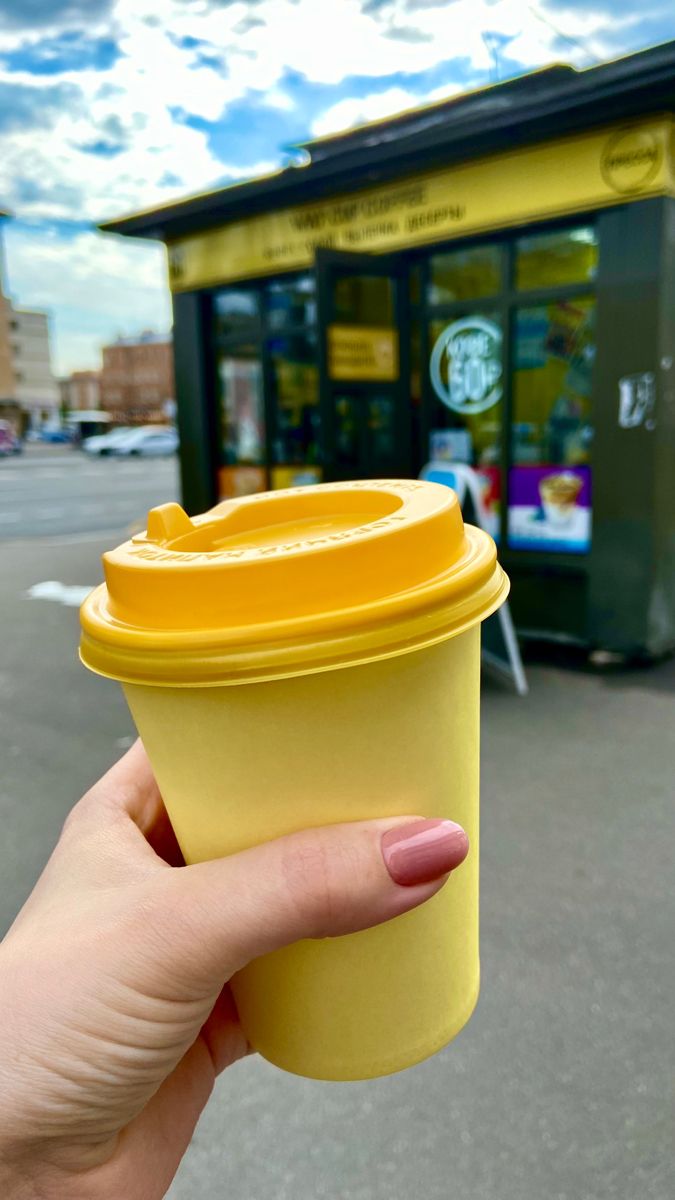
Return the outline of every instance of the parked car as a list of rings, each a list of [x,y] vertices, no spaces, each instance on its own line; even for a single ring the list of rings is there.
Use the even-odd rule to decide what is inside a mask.
[[[5,420],[0,420],[0,456],[6,456],[21,453],[22,448],[22,444],[12,424]]]
[[[72,433],[66,429],[53,427],[54,428],[45,428],[40,431],[40,440],[45,443],[50,444],[69,444],[72,440]]]
[[[130,433],[137,431],[133,428],[128,426],[120,426],[104,434],[99,434],[85,438],[82,443],[82,449],[88,454],[98,456],[108,456],[112,454],[116,445],[128,437]]]
[[[120,440],[112,449],[112,453],[116,456],[167,456],[177,453],[179,442],[176,430],[168,426],[144,426],[133,430],[125,438]]]

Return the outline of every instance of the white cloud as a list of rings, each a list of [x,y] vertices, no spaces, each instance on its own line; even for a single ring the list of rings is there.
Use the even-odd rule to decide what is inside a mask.
[[[606,24],[606,19],[597,13],[574,10],[557,13],[557,24],[552,26],[544,16],[537,13],[537,7],[524,0],[460,0],[447,4],[417,5],[411,14],[407,0],[393,0],[374,14],[378,38],[384,42],[388,31],[401,29],[403,20],[414,15],[416,32],[428,40],[407,43],[397,38],[390,45],[389,56],[393,53],[399,65],[395,69],[420,70],[433,68],[443,61],[457,59],[468,60],[476,72],[494,71],[496,62],[484,35],[488,31],[506,40],[504,53],[511,59],[533,68],[553,61],[552,47],[559,29],[564,29],[569,38],[567,58],[580,66],[587,64],[594,55],[589,38],[592,32],[597,37]],[[323,136],[430,102],[448,98],[465,90],[467,84],[447,83],[421,96],[401,87],[373,93],[361,98],[347,98],[336,103],[314,120],[311,132],[316,136]],[[371,69],[368,73],[375,77],[378,72]]]
[[[313,122],[311,131],[314,137],[321,137],[418,107],[422,104],[447,99],[463,90],[462,85],[449,83],[433,90],[423,97],[401,88],[393,88],[359,98],[350,98],[340,101],[324,112]]]
[[[280,88],[274,88],[267,92],[265,98],[265,102],[268,106],[276,109],[280,111],[293,111],[296,106],[292,98]]]
[[[114,23],[122,55],[107,71],[72,71],[45,78],[45,84],[70,83],[81,90],[82,102],[75,110],[61,112],[53,128],[15,133],[0,140],[0,199],[25,217],[87,217],[95,221],[213,187],[222,177],[238,178],[270,169],[274,162],[222,163],[209,146],[206,133],[177,121],[171,110],[179,107],[206,121],[216,122],[229,105],[253,90],[266,95],[270,108],[289,111],[294,105],[281,83],[288,68],[317,83],[335,84],[351,73],[377,78],[396,72],[421,72],[456,59],[467,60],[475,72],[490,69],[494,62],[482,36],[486,29],[509,39],[508,56],[533,67],[551,61],[556,32],[526,0],[463,0],[410,10],[407,0],[396,0],[371,14],[362,12],[361,0],[265,0],[255,8],[256,23],[242,33],[238,27],[251,10],[244,2],[221,7],[186,5],[180,0],[163,0],[161,25],[147,23],[157,12],[156,0],[117,0]],[[427,98],[401,87],[334,104],[313,122],[314,133],[327,133],[419,104]],[[602,28],[604,17],[575,9],[556,13],[557,27],[584,44]],[[79,148],[106,139],[105,126],[112,118],[125,133],[126,147],[113,158],[84,153]],[[183,49],[178,43],[186,37],[204,41],[209,63],[195,66],[201,47]],[[36,76],[0,71],[1,81],[36,85]],[[15,183],[23,178],[36,182],[44,194],[22,195]],[[401,32],[412,21],[421,40],[387,36],[393,31]],[[16,34],[3,36],[4,44],[16,43]],[[433,95],[453,93],[451,83]],[[575,56],[581,61],[585,52],[581,46]]]
[[[91,24],[89,36],[105,31],[117,37],[123,55],[107,70],[74,71],[43,77],[0,70],[0,81],[37,87],[69,82],[81,91],[81,103],[59,113],[51,129],[27,129],[0,136],[0,201],[28,220],[87,219],[95,222],[216,186],[223,177],[239,178],[272,170],[274,161],[223,163],[210,147],[207,134],[175,119],[176,106],[211,123],[253,91],[278,113],[295,108],[283,80],[289,70],[315,84],[334,85],[353,74],[373,80],[369,96],[339,100],[314,119],[312,133],[326,134],[456,93],[466,85],[450,81],[423,96],[411,86],[376,86],[390,74],[422,72],[461,61],[463,78],[495,68],[483,35],[487,31],[508,40],[504,54],[528,68],[557,60],[558,30],[568,38],[564,57],[582,66],[608,51],[606,13],[577,7],[549,9],[528,0],[396,0],[364,13],[362,0],[263,0],[253,8],[245,1],[226,5],[166,0],[117,0],[112,22]],[[12,289],[21,303],[52,308],[59,369],[95,364],[100,340],[145,326],[166,327],[170,319],[162,248],[84,233],[66,241],[42,229],[9,226],[6,234]],[[94,156],[77,147],[114,138],[116,132],[123,134],[124,148],[114,157]],[[45,37],[45,28],[29,33],[0,31],[0,51]],[[612,20],[612,33],[639,21],[636,15]],[[312,116],[298,112],[298,138]],[[184,38],[203,40],[203,46],[180,44]]]
[[[247,59],[248,80],[208,66],[192,67],[193,54],[178,47],[169,35],[186,26],[182,16],[159,27],[149,27],[143,19],[157,6],[120,0],[116,12],[122,56],[108,71],[72,71],[49,77],[49,82],[70,82],[83,92],[79,112],[62,112],[51,130],[31,129],[3,138],[0,159],[0,197],[22,217],[87,217],[96,221],[210,187],[225,176],[236,178],[271,169],[272,162],[225,164],[210,151],[205,133],[176,121],[170,109],[180,108],[207,121],[217,121],[227,104],[243,94],[256,70]],[[103,125],[113,117],[127,134],[128,146],[112,158],[82,152],[79,147],[107,139]],[[16,180],[34,180],[45,194],[22,200],[16,191]],[[35,85],[34,75],[0,72],[0,80]],[[82,201],[73,212],[72,188],[81,193]],[[286,101],[278,90],[274,95],[274,105],[281,108]],[[194,36],[203,36],[200,28],[195,34],[195,19],[189,24]],[[213,24],[212,16],[203,19],[208,31]],[[168,177],[176,180],[168,188],[162,181]]]
[[[348,98],[340,101],[324,112],[313,123],[311,132],[314,136],[319,137],[334,133],[370,121],[382,118],[415,106],[420,100],[411,93],[401,88],[390,88],[385,91],[360,98]]]
[[[82,367],[98,367],[100,344],[122,333],[135,333],[146,327],[161,331],[168,329],[171,323],[170,303],[166,280],[165,247],[154,243],[127,241],[111,235],[83,232],[66,241],[53,232],[25,226],[13,227],[10,223],[5,230],[6,253],[9,290],[26,307],[46,308],[50,312],[52,340],[56,371],[60,374]]]

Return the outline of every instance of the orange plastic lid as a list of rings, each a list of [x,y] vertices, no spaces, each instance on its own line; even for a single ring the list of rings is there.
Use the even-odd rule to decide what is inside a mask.
[[[496,559],[495,544],[485,532],[464,524],[455,492],[444,486],[422,481],[376,480],[301,487],[227,501],[191,520],[175,502],[151,510],[146,531],[103,556],[105,583],[93,591],[82,606],[81,659],[91,670],[122,681],[169,686],[198,686],[272,679],[371,661],[428,646],[462,632],[493,612],[507,596],[508,582]]]

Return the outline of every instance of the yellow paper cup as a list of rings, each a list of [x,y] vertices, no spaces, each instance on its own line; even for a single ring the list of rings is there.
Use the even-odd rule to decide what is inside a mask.
[[[435,484],[412,481],[368,481],[293,489],[230,501],[191,521],[176,504],[152,511],[147,532],[104,556],[106,582],[83,604],[81,658],[91,669],[121,681],[187,862],[214,858],[310,826],[412,813],[453,819],[465,828],[472,844],[468,860],[429,903],[374,929],[333,939],[303,941],[252,962],[234,978],[232,986],[243,1028],[251,1044],[270,1061],[291,1072],[322,1079],[362,1079],[397,1071],[430,1055],[451,1040],[467,1022],[478,996],[478,738],[480,649],[479,622],[502,603],[508,587],[488,535],[464,525],[454,492]]]

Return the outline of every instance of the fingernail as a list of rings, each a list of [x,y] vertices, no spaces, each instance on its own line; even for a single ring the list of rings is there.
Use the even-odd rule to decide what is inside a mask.
[[[382,852],[386,867],[394,882],[402,886],[413,886],[433,881],[453,870],[463,862],[469,850],[469,840],[463,828],[450,820],[424,819],[391,829],[384,833],[381,840]]]

